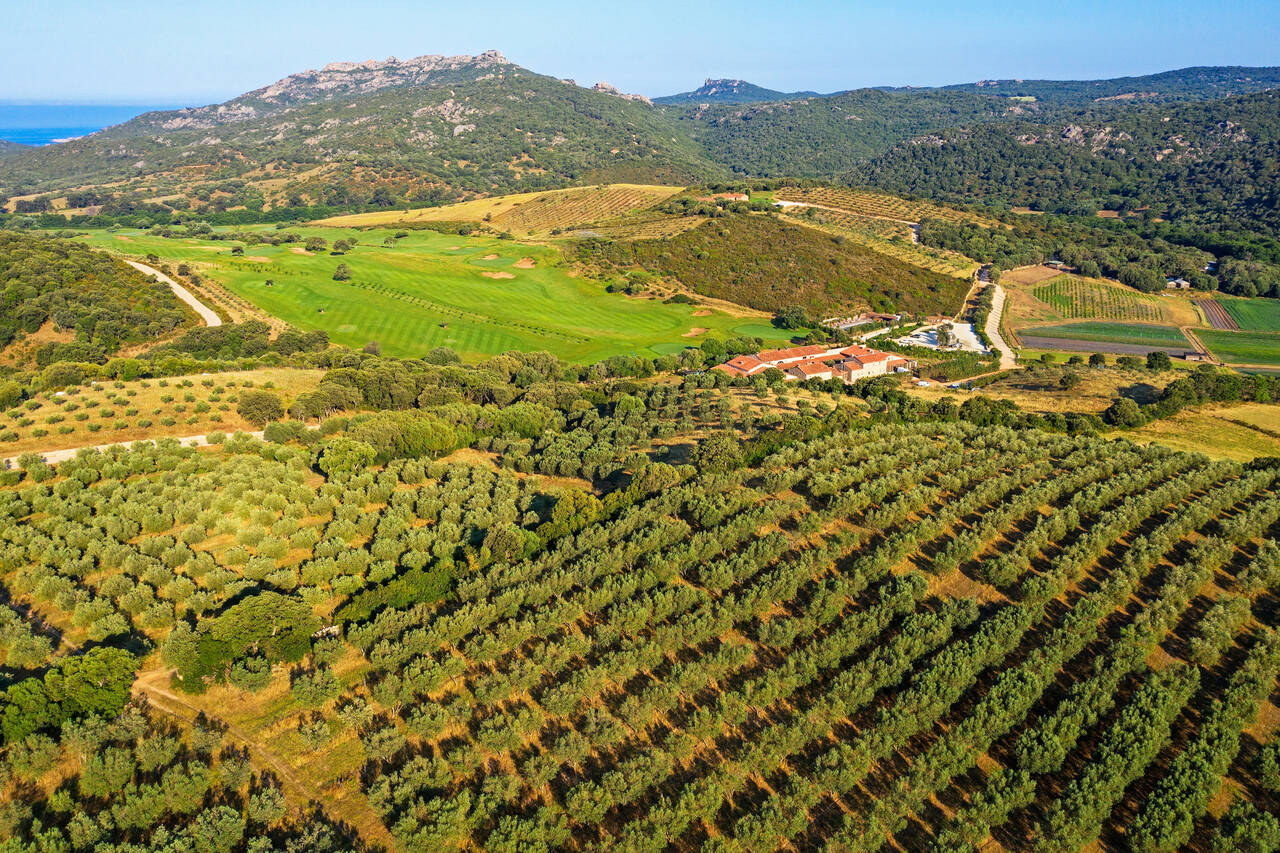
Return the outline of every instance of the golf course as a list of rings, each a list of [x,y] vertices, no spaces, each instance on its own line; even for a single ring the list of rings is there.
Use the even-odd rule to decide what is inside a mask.
[[[572,361],[589,362],[617,354],[668,354],[697,343],[706,335],[725,338],[741,335],[761,336],[768,342],[785,342],[788,333],[771,327],[764,315],[609,293],[601,282],[577,277],[556,249],[488,237],[467,237],[430,231],[366,230],[302,226],[292,229],[304,239],[280,245],[233,239],[223,230],[218,239],[162,236],[141,230],[91,231],[77,240],[135,259],[158,258],[160,264],[217,283],[266,312],[304,330],[325,330],[334,342],[360,348],[373,340],[388,354],[411,357],[445,346],[470,359],[512,350],[545,350]],[[335,242],[354,239],[359,243],[343,253],[332,253]],[[313,237],[325,240],[325,248],[303,248]],[[272,226],[256,228],[263,237],[277,233]],[[248,237],[255,228],[235,232]]]

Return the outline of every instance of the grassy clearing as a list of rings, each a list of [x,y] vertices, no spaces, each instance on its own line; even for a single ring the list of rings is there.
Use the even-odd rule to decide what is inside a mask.
[[[1280,456],[1280,440],[1251,427],[1232,422],[1250,416],[1251,405],[1183,412],[1171,418],[1155,421],[1137,430],[1124,433],[1124,436],[1142,444],[1158,443],[1177,450],[1203,453],[1212,458],[1246,461],[1262,456]]]
[[[259,245],[247,247],[242,258],[231,254],[235,242],[163,238],[136,231],[92,232],[86,239],[90,244],[141,257],[153,253],[170,264],[187,263],[197,272],[265,311],[303,329],[323,329],[337,343],[359,347],[376,340],[388,354],[413,357],[445,345],[471,359],[513,350],[547,350],[572,361],[592,361],[618,354],[652,354],[654,344],[696,344],[698,339],[683,337],[695,326],[722,338],[736,335],[747,320],[716,309],[706,316],[692,316],[701,306],[664,304],[659,300],[610,294],[597,282],[573,276],[557,250],[505,240],[418,231],[384,246],[394,230],[373,229],[355,234],[346,228],[303,228],[303,234],[333,241],[357,236],[361,245],[344,255],[304,254],[298,247]],[[332,280],[339,263],[349,266],[350,281]],[[770,329],[770,343],[786,341],[786,333]]]
[[[45,392],[0,416],[0,457],[8,457],[31,451],[44,451],[175,436],[197,435],[215,431],[257,430],[236,413],[236,392],[249,387],[273,387],[287,404],[299,393],[315,387],[324,371],[283,368],[269,368],[251,371],[227,372],[200,376],[120,382],[102,381],[96,387],[73,389],[61,397]]]
[[[1280,365],[1280,333],[1210,330],[1197,330],[1196,334],[1210,350],[1213,355],[1227,363],[1242,364]]]
[[[483,223],[492,228],[522,236],[549,234],[554,229],[564,230],[618,217],[631,211],[651,206],[680,192],[682,187],[653,185],[615,184],[477,199],[446,206],[405,211],[391,211],[335,217],[321,221],[323,225],[350,227],[447,221]]]
[[[1084,367],[1067,367],[1064,357],[1059,357],[1054,366],[1033,365],[1027,370],[1016,371],[974,392],[957,391],[938,384],[921,388],[910,382],[904,383],[904,391],[913,396],[932,401],[950,396],[959,403],[969,396],[976,394],[996,399],[1011,400],[1024,410],[1042,413],[1102,413],[1120,394],[1145,402],[1153,401],[1164,386],[1182,376],[1184,372],[1176,369],[1162,372],[1126,369],[1111,366],[1103,370]],[[1058,381],[1068,369],[1081,376],[1081,383],[1070,390],[1063,390]]]
[[[1169,326],[1129,323],[1086,321],[1028,328],[1021,330],[1026,334],[1040,337],[1139,345],[1180,346],[1190,346],[1181,330]]]
[[[1240,299],[1233,298],[1229,299],[1220,299],[1219,303],[1244,331],[1280,332],[1280,300],[1265,298]]]

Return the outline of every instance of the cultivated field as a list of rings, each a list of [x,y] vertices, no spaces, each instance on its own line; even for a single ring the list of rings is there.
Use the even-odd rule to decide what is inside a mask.
[[[1217,301],[1236,323],[1238,328],[1247,331],[1280,332],[1280,300],[1268,298],[1224,298]]]
[[[1150,345],[1162,347],[1190,347],[1189,342],[1177,328],[1139,323],[1130,323],[1087,321],[1083,322],[1031,327],[1023,330],[1023,338],[1033,337],[1137,345]]]
[[[1064,274],[1035,286],[1031,292],[1065,319],[1094,319],[1161,323],[1170,321],[1170,312],[1164,308],[1159,297],[1141,293],[1125,287]]]
[[[1230,364],[1280,365],[1280,333],[1210,330],[1198,330],[1196,334],[1216,357]]]
[[[318,224],[346,227],[383,226],[400,223],[431,222],[475,222],[499,231],[507,231],[520,236],[547,236],[554,230],[570,230],[583,226],[616,218],[631,211],[652,206],[680,192],[683,187],[615,184],[476,199],[446,206],[405,211],[391,211],[334,217]]]
[[[216,282],[265,311],[303,329],[322,329],[336,342],[359,348],[374,340],[390,355],[417,356],[444,345],[472,358],[514,350],[546,350],[571,360],[590,361],[616,354],[648,351],[655,344],[697,344],[688,332],[697,327],[712,335],[732,336],[747,320],[718,310],[695,317],[696,307],[606,293],[601,283],[573,277],[556,250],[505,240],[447,235],[423,229],[396,240],[392,230],[351,231],[343,228],[299,228],[304,237],[322,237],[329,242],[356,237],[360,245],[343,255],[309,254],[298,246],[249,245],[241,257],[231,254],[234,242],[164,238],[136,231],[92,232],[86,239],[90,244],[139,257],[154,253],[171,266],[186,262],[199,276]],[[333,280],[338,264],[346,264],[352,276],[347,281]],[[786,339],[786,334],[773,329],[767,337],[776,343]]]
[[[1277,741],[1271,695],[1280,666],[1275,607],[1280,472],[1117,440],[959,423],[882,424],[748,444],[759,458],[740,457],[731,396],[695,381],[629,385],[629,393],[579,395],[537,441],[504,440],[438,460],[414,458],[325,477],[311,448],[240,441],[205,453],[165,446],[87,456],[0,486],[0,503],[17,537],[0,539],[0,578],[57,638],[47,649],[68,656],[102,640],[152,650],[132,688],[156,710],[186,720],[192,742],[236,747],[183,751],[181,739],[133,747],[149,724],[138,720],[127,752],[114,743],[84,759],[69,736],[46,763],[51,786],[79,792],[79,811],[120,816],[147,791],[155,815],[196,813],[208,797],[240,806],[250,770],[276,776],[277,810],[314,800],[369,841],[404,850],[697,849],[765,850],[1162,849],[1205,847],[1227,799],[1256,799],[1256,754]],[[54,838],[78,837],[87,821],[43,805],[51,794],[21,777],[4,779],[6,797],[56,818]],[[169,783],[107,787],[102,778],[139,779],[158,766]],[[634,459],[640,448],[698,464],[650,466]],[[627,487],[587,491],[633,465]],[[384,426],[433,415],[397,411],[380,416]],[[21,842],[44,828],[21,820]]]
[[[773,192],[773,197],[780,201],[800,202],[838,209],[867,218],[887,220],[902,223],[918,223],[925,218],[956,222],[972,222],[991,227],[996,223],[976,214],[923,201],[913,201],[882,193],[837,187],[814,187],[806,188],[784,187]]]
[[[1212,328],[1222,330],[1238,330],[1240,326],[1236,319],[1223,306],[1221,301],[1214,299],[1199,299],[1194,302],[1202,312]]]
[[[298,393],[314,388],[324,371],[283,368],[263,369],[174,378],[127,381],[104,380],[81,387],[73,387],[61,394],[45,391],[0,415],[0,459],[26,452],[90,446],[172,436],[181,437],[219,431],[228,433],[260,429],[237,414],[237,395],[248,388],[270,389],[279,394],[286,408]]]

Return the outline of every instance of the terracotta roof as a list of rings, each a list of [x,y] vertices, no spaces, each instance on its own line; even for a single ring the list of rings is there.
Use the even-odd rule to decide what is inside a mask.
[[[811,360],[797,363],[788,367],[788,371],[798,371],[806,375],[815,375],[821,373],[828,373],[832,371],[832,367],[819,360]]]
[[[828,347],[817,345],[807,345],[809,346],[794,347],[785,349],[767,350],[756,354],[756,358],[763,362],[776,362],[789,359],[808,358],[824,355],[830,351]]]

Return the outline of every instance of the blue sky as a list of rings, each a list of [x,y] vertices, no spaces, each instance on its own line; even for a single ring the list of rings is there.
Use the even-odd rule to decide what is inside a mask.
[[[784,2],[696,0],[613,3],[552,0],[453,2],[382,0],[298,0],[142,2],[138,0],[64,0],[56,5],[6,0],[0,37],[0,100],[75,103],[204,103],[223,100],[296,71],[333,61],[497,50],[533,70],[590,84],[604,79],[624,90],[658,96],[697,87],[705,77],[739,77],[775,89],[829,91],[875,85],[934,85],[995,77],[1100,78],[1211,64],[1280,65],[1280,2],[1177,0],[1154,2],[1075,0],[1006,2]]]

